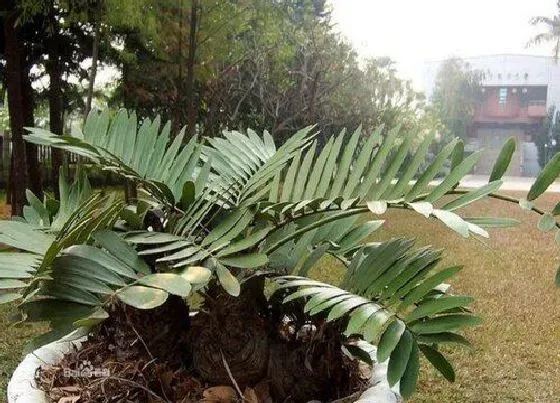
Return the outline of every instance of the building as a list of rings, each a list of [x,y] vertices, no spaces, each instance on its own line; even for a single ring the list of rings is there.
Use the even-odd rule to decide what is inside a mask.
[[[542,125],[550,106],[560,106],[560,67],[551,57],[507,54],[475,57],[463,59],[470,69],[480,71],[482,75],[482,93],[474,114],[469,133],[467,148],[471,150],[484,149],[486,154],[474,170],[478,174],[489,174],[501,146],[509,137],[514,136],[518,139],[518,148],[508,174],[515,176],[533,176],[539,171],[536,146],[533,141]],[[427,99],[431,98],[442,61],[426,62],[424,73],[424,82]]]

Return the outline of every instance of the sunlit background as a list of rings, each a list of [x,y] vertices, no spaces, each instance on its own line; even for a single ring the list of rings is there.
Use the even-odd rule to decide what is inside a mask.
[[[419,90],[423,89],[422,74],[425,61],[446,59],[451,56],[466,57],[482,55],[511,53],[518,54],[551,55],[551,44],[527,48],[528,39],[540,31],[528,23],[532,16],[541,15],[550,16],[555,14],[556,6],[554,1],[546,0],[521,1],[517,0],[475,0],[467,1],[431,0],[420,1],[408,0],[395,0],[388,2],[373,0],[330,0],[333,11],[333,18],[340,32],[352,43],[362,56],[388,56],[397,63],[397,68],[403,78],[411,79]]]

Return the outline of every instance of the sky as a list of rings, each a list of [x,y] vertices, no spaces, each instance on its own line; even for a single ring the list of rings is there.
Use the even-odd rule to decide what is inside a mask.
[[[442,60],[451,56],[464,57],[483,55],[511,53],[517,54],[552,55],[552,45],[526,48],[527,41],[540,30],[528,24],[530,18],[537,15],[552,16],[556,13],[556,0],[342,0],[329,0],[332,6],[333,17],[337,30],[351,42],[362,57],[375,56],[388,56],[397,63],[397,69],[403,78],[411,79],[418,90],[422,90],[422,74],[424,62],[432,60]]]

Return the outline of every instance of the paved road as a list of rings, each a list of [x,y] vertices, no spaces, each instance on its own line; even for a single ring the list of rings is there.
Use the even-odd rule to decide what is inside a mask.
[[[504,177],[504,182],[500,189],[500,190],[523,191],[528,191],[535,180],[535,178],[523,177]],[[488,177],[481,175],[467,175],[462,182],[461,180],[460,186],[468,188],[479,187],[487,183],[488,183]],[[548,188],[548,192],[560,193],[560,182],[557,181]]]

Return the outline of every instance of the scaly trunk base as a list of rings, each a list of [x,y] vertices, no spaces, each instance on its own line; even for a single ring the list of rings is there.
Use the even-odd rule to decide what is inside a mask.
[[[263,294],[264,279],[260,277],[249,280],[243,285],[240,297],[232,297],[225,293],[221,287],[213,287],[201,311],[192,319],[189,339],[190,353],[192,357],[194,370],[208,383],[220,385],[232,385],[234,380],[242,390],[266,380],[271,394],[275,402],[305,402],[318,399],[324,401],[349,395],[361,386],[355,380],[355,369],[342,352],[342,336],[338,325],[324,322],[323,318],[312,322],[305,319],[300,305],[296,303],[283,307],[288,310],[278,313],[268,307],[268,302]],[[282,323],[286,317],[293,320],[290,324]],[[312,329],[308,333],[303,329]]]
[[[369,386],[357,370],[357,363],[348,359],[341,351],[342,337],[337,324],[327,323],[321,319],[310,322],[301,315],[301,306],[294,304],[270,309],[263,293],[263,280],[255,277],[244,284],[240,296],[236,298],[229,296],[217,285],[210,287],[200,311],[191,318],[188,307],[180,297],[170,297],[164,305],[152,310],[140,310],[118,304],[112,307],[111,317],[104,322],[95,336],[86,342],[81,350],[70,352],[60,364],[40,370],[38,377],[40,386],[55,402],[64,397],[80,397],[81,401],[96,402],[117,401],[180,402],[219,401],[225,403],[255,400],[248,394],[242,399],[235,390],[259,392],[258,402],[306,402],[317,400],[327,402],[346,397]],[[64,369],[75,369],[85,362],[96,368],[107,369],[111,375],[108,379],[90,378],[72,378],[64,375]],[[208,397],[213,389],[215,393],[229,393],[216,401]],[[287,325],[294,330],[286,332],[286,316],[294,320]],[[312,332],[301,332],[312,327]]]
[[[254,293],[257,288],[245,284],[239,297],[233,297],[224,292],[221,287],[212,287],[201,311],[192,319],[189,340],[189,346],[194,368],[203,379],[214,384],[232,384],[232,376],[237,383],[243,386],[256,383],[266,376],[269,354],[268,332],[270,327],[265,312],[266,307],[259,306]]]

